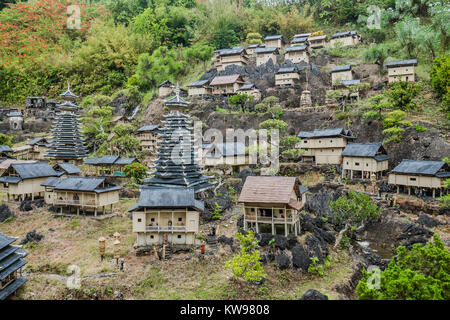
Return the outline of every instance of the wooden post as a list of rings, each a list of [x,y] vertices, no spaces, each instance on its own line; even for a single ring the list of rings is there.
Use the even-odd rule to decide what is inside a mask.
[[[353,180],[353,170],[350,170],[350,179]]]
[[[99,250],[101,261],[103,261],[105,253],[106,243],[106,239],[104,237],[100,237],[98,240],[99,242]]]
[[[408,186],[408,195],[412,194],[411,193],[411,188],[412,187]]]
[[[158,251],[157,253],[156,247],[157,246],[153,245],[153,251],[155,259],[159,260]]]
[[[399,194],[399,186],[397,184],[397,194]]]
[[[165,258],[166,244],[163,244],[162,251],[162,260],[166,259]]]
[[[115,240],[113,244],[114,246],[114,257],[116,260],[116,264],[118,264],[118,261],[120,257],[120,242],[119,240]]]
[[[432,195],[434,199],[435,197],[435,193],[436,189],[434,187],[432,190]]]
[[[285,224],[285,234],[286,238],[288,236],[287,221],[287,212],[286,208],[284,208]]]

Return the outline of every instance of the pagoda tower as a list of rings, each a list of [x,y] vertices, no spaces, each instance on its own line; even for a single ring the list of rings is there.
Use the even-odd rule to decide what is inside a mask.
[[[60,95],[64,102],[58,105],[58,110],[52,131],[53,137],[50,142],[49,147],[49,152],[45,155],[46,157],[60,161],[69,162],[79,162],[88,155],[88,152],[80,132],[79,117],[78,112],[80,107],[74,102],[78,97],[70,91],[70,86],[69,83],[66,91]]]
[[[177,111],[184,112],[188,108],[190,103],[184,100],[184,99],[180,97],[180,90],[178,82],[175,91],[175,96],[169,99],[165,100],[164,101],[165,106],[169,108],[170,111]]]

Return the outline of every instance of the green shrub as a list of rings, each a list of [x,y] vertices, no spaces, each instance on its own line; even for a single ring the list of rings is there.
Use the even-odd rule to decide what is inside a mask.
[[[424,132],[427,131],[427,128],[421,125],[416,125],[415,127],[416,131],[420,132]]]

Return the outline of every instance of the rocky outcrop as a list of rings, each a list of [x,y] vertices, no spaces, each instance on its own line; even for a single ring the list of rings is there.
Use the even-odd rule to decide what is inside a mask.
[[[14,216],[14,214],[6,204],[2,204],[1,206],[0,204],[0,222],[3,222],[9,218]]]
[[[277,254],[275,257],[275,261],[277,268],[279,268],[281,270],[287,269],[290,267],[291,263],[290,259],[288,255],[282,252],[282,253]]]
[[[314,289],[308,289],[299,300],[328,300],[328,296],[325,295],[318,291]]]
[[[21,243],[19,244],[24,245],[28,243],[32,243],[36,244],[41,241],[44,237],[43,235],[39,233],[35,230],[31,230],[33,231],[28,232],[25,237],[21,242]]]
[[[306,272],[308,271],[308,268],[311,263],[311,259],[309,254],[308,252],[302,245],[298,244],[291,250],[292,254],[292,263],[294,268],[300,269]]]

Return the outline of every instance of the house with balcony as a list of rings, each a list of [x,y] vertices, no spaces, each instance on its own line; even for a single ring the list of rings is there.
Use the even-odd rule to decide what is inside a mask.
[[[199,80],[191,83],[187,85],[188,91],[188,95],[191,96],[202,96],[212,94],[212,88],[209,84],[210,80]]]
[[[10,237],[0,233],[0,301],[5,300],[16,293],[27,281],[22,275],[22,268],[28,263],[24,259],[28,254],[18,246],[12,244],[18,239],[16,238]]]
[[[253,56],[255,54],[255,50],[260,47],[264,47],[264,45],[260,44],[250,44],[246,49],[246,51],[248,55],[249,56]]]
[[[323,164],[332,165],[342,164],[342,153],[349,141],[353,141],[356,137],[353,137],[350,131],[343,128],[334,128],[330,129],[325,129],[310,131],[301,131],[297,135],[301,140],[297,147],[303,150],[302,159],[303,162],[312,162],[319,165]]]
[[[444,187],[444,181],[450,177],[450,167],[445,161],[434,161],[414,160],[404,159],[402,162],[389,172],[388,183],[396,187],[397,193],[418,194],[422,193],[435,198],[438,193],[441,196],[449,192]]]
[[[206,143],[202,145],[203,151],[202,164],[207,168],[215,167],[221,165],[227,165],[232,167],[233,171],[238,173],[244,169],[249,167],[249,160],[246,154],[246,149],[244,144],[239,142],[227,142],[219,143],[213,142],[215,143]]]
[[[334,85],[338,84],[341,80],[353,80],[353,72],[351,66],[352,65],[344,65],[340,66],[334,66],[331,71],[331,76],[332,84]]]
[[[88,172],[90,175],[108,177],[108,176],[119,177],[125,177],[124,170],[125,166],[133,163],[137,162],[137,158],[124,158],[119,156],[113,155],[106,155],[99,158],[92,157],[92,158],[85,159],[84,164],[88,166]]]
[[[307,188],[301,186],[300,181],[295,177],[267,176],[248,176],[246,179],[238,200],[243,205],[244,221],[244,230],[252,229],[257,233],[261,233],[282,234],[286,236],[290,234],[298,235],[300,231],[300,223],[299,214],[303,207],[305,200]]]
[[[299,81],[300,80],[300,76],[296,68],[294,67],[283,67],[278,70],[275,74],[275,85],[278,86],[292,86],[296,85]]]
[[[59,173],[54,170],[47,162],[36,162],[34,163],[13,163],[4,171],[0,177],[0,189],[7,194],[8,202],[12,196],[12,200],[25,200],[28,196],[33,201],[35,196],[43,196],[45,189],[41,184],[50,177],[58,177]]]
[[[388,163],[389,157],[381,142],[376,143],[348,143],[342,153],[343,160],[342,163],[342,177],[353,179],[357,178],[360,179],[370,180],[373,173],[379,180],[388,169]]]
[[[330,46],[335,47],[338,43],[342,46],[355,46],[361,43],[361,36],[356,32],[358,31],[351,30],[353,31],[338,32],[334,33],[331,37],[330,42]]]
[[[285,60],[289,60],[296,64],[301,62],[302,61],[303,61],[309,64],[309,52],[306,45],[294,45],[296,46],[291,46],[286,49],[285,52]]]
[[[153,124],[149,124],[141,127],[136,131],[136,138],[140,141],[140,145],[143,152],[150,153],[154,153],[157,151],[158,141],[158,137],[157,132],[160,127],[159,125]]]
[[[32,160],[33,158],[33,151],[32,153],[33,147],[29,145],[22,145],[24,146],[20,146],[12,148],[13,151],[12,154],[13,157],[19,160]]]
[[[66,178],[52,177],[47,179],[41,184],[45,189],[45,203],[52,206],[59,208],[60,213],[67,213],[71,214],[75,212],[78,216],[80,213],[93,212],[96,217],[98,213],[104,214],[109,210],[112,214],[114,204],[119,203],[119,195],[120,187],[113,184],[106,178],[102,177],[68,177]]]
[[[269,35],[271,36],[266,36],[264,39],[264,44],[266,48],[272,48],[283,49],[285,45],[285,43],[284,39],[282,35]]]
[[[388,71],[388,79],[389,83],[398,81],[415,82],[415,68],[417,65],[417,59],[411,59],[407,60],[403,60],[386,62],[385,65]]]
[[[219,71],[224,71],[227,66],[231,65],[235,65],[244,66],[248,64],[248,59],[246,50],[242,47],[238,46],[230,49],[225,49],[219,50],[214,58],[214,67]]]
[[[200,240],[196,239],[196,235],[199,231],[199,214],[204,211],[204,206],[202,202],[195,199],[195,193],[194,188],[176,187],[146,187],[142,188],[138,203],[129,210],[132,214],[133,226],[133,230],[137,235],[137,240],[135,245],[137,252],[144,252],[152,250],[153,246],[158,247],[167,244],[173,247],[191,247],[200,244]]]
[[[217,76],[212,80],[210,84],[213,88],[213,94],[220,95],[231,95],[236,93],[237,91],[245,82],[242,77],[242,76],[238,74],[233,74],[235,75],[223,76]]]
[[[309,45],[311,49],[320,49],[325,48],[326,44],[326,40],[327,36],[325,35],[320,35],[318,36],[308,37]]]
[[[0,145],[0,157],[3,159],[7,159],[12,158],[13,149],[10,146],[6,145]]]
[[[300,37],[294,37],[291,42],[291,46],[296,46],[296,45],[308,47],[309,45],[308,37],[307,36],[304,36]]]
[[[271,59],[274,64],[277,62],[277,58],[276,58],[279,53],[279,49],[275,47],[262,47],[255,49],[256,59],[256,66],[258,66],[266,63]]]

